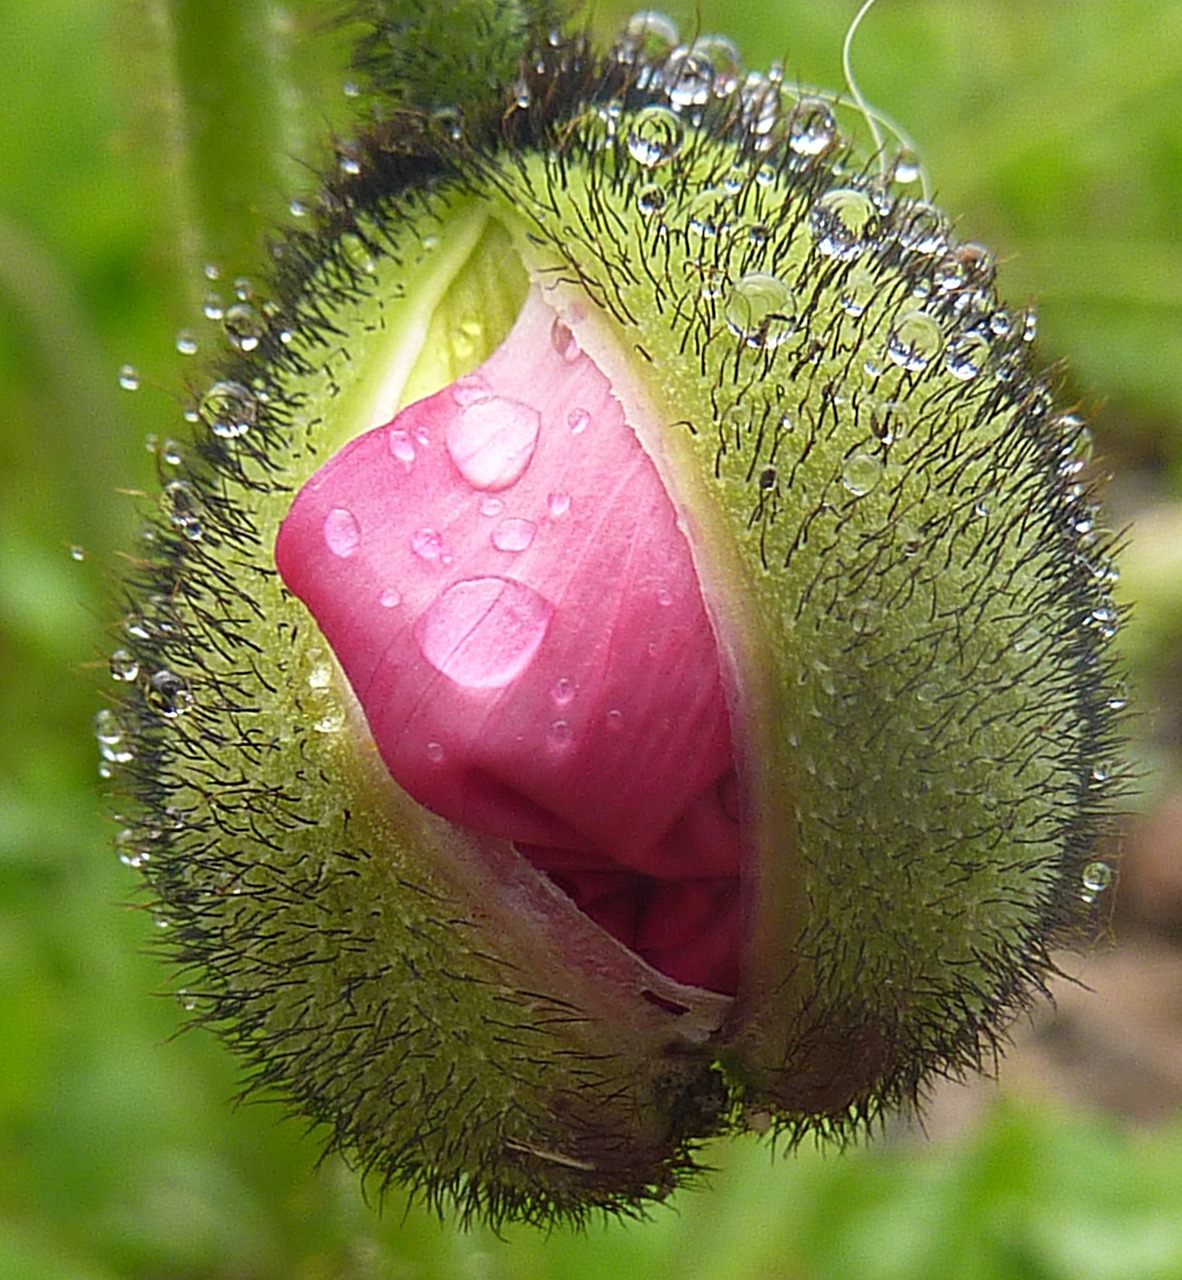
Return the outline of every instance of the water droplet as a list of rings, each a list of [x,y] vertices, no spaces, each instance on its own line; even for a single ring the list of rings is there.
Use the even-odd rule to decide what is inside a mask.
[[[990,516],[994,513],[996,506],[996,502],[995,495],[990,492],[986,492],[978,497],[974,504],[974,511],[976,515],[986,518]]]
[[[533,521],[521,518],[509,518],[502,521],[492,533],[491,539],[495,548],[504,552],[520,552],[529,548],[533,541],[537,527]]]
[[[850,316],[860,317],[873,298],[877,285],[874,275],[864,266],[858,265],[851,270],[839,298],[839,304]]]
[[[551,325],[550,334],[551,344],[556,353],[568,361],[574,361],[581,353],[578,343],[570,327],[560,317],[555,317]]]
[[[922,164],[916,152],[910,148],[904,147],[897,152],[891,166],[891,177],[893,181],[901,185],[910,185],[918,180],[922,171]]]
[[[167,669],[162,669],[154,674],[149,681],[146,696],[147,702],[158,715],[169,719],[178,717],[190,710],[194,703],[194,699],[187,683],[181,676]]]
[[[332,554],[341,558],[350,558],[358,552],[361,542],[361,529],[356,516],[346,508],[334,507],[325,515],[322,528],[325,543]]]
[[[724,189],[712,186],[701,191],[690,200],[685,207],[687,229],[704,238],[713,238],[726,231],[730,225],[728,221],[731,199]]]
[[[863,402],[869,418],[870,430],[877,439],[888,445],[907,436],[911,428],[912,411],[905,402],[897,400],[879,400],[868,396]]]
[[[431,740],[426,747],[426,754],[429,761],[437,764],[442,762],[445,757],[445,753],[441,744]]]
[[[183,329],[178,332],[175,341],[176,350],[183,355],[193,355],[198,352],[199,346],[197,339],[191,330]]]
[[[379,604],[384,608],[394,608],[400,605],[402,601],[401,593],[396,588],[386,588],[379,594]]]
[[[726,319],[729,328],[749,346],[764,349],[776,349],[797,332],[796,312],[797,308],[795,295],[786,282],[775,276],[761,273],[751,273],[741,277],[734,283],[726,304]]]
[[[494,517],[501,514],[504,510],[505,504],[501,498],[493,496],[488,496],[482,499],[479,509],[482,516],[489,517]]]
[[[425,527],[418,530],[413,534],[411,542],[413,553],[424,561],[433,561],[441,559],[443,552],[443,540],[441,534],[433,528]]]
[[[502,688],[524,673],[542,643],[554,611],[553,605],[530,587],[513,580],[490,576],[463,580],[451,586],[433,602],[416,624],[415,635],[424,657],[440,672],[461,686],[472,688]]]
[[[240,301],[245,302],[251,301],[254,297],[254,287],[252,282],[249,277],[243,276],[236,276],[233,282],[233,289],[235,297]]]
[[[693,47],[682,46],[671,55],[665,69],[665,73],[670,101],[678,108],[700,107],[710,100],[713,83],[713,70],[707,58],[698,56]]]
[[[406,431],[393,427],[388,434],[387,439],[391,455],[405,467],[409,469],[416,459],[416,450],[414,442]]]
[[[837,138],[837,125],[829,104],[820,99],[805,97],[800,100],[794,109],[789,130],[789,147],[797,156],[808,157],[819,156],[833,146]]]
[[[361,172],[361,165],[360,154],[355,144],[341,143],[337,149],[337,162],[339,170],[343,175],[351,177],[358,176]],[[432,117],[432,127],[438,127],[438,122],[435,117],[439,113],[434,113]]]
[[[945,366],[953,376],[966,381],[973,379],[986,367],[991,353],[991,347],[987,338],[977,332],[967,332],[959,335],[950,342],[945,355]]]
[[[552,518],[560,518],[569,512],[571,504],[571,497],[567,492],[557,491],[549,494],[547,506]]]
[[[224,301],[219,293],[212,291],[206,294],[202,307],[202,313],[208,319],[214,321],[222,320],[224,316]]]
[[[877,225],[877,215],[872,201],[866,192],[852,187],[830,189],[814,203],[809,215],[809,229],[815,239],[817,250],[824,255],[842,261],[851,261],[861,256],[869,246]]]
[[[462,476],[474,489],[504,490],[520,479],[533,457],[541,424],[540,415],[531,406],[503,397],[492,397],[467,406],[447,423],[446,440],[449,455]]]
[[[623,719],[623,715],[621,711],[617,709],[612,709],[607,712],[605,719],[606,726],[609,730],[616,731],[622,729]]]
[[[904,314],[896,321],[888,339],[887,354],[893,362],[909,372],[918,373],[923,371],[939,354],[943,346],[943,334],[937,320],[922,311],[911,311]]]
[[[741,61],[738,47],[730,38],[719,34],[704,34],[693,41],[689,52],[701,68],[707,70],[712,90],[716,97],[725,97],[736,89],[741,71]]]
[[[345,725],[347,721],[347,714],[345,708],[338,703],[334,702],[312,721],[312,727],[316,732],[328,735],[338,733]]]
[[[558,705],[563,706],[570,704],[573,700],[576,692],[573,682],[565,677],[561,677],[554,685],[551,691],[552,700]]]
[[[71,559],[76,562],[82,562],[85,558],[85,551],[83,547],[77,544],[73,544],[67,549]]]
[[[238,438],[250,430],[257,420],[257,402],[255,397],[245,385],[232,381],[219,381],[210,386],[201,399],[198,409],[199,414],[216,436],[229,439]]]
[[[340,239],[340,248],[345,262],[361,274],[372,274],[376,269],[376,264],[371,249],[361,237],[354,232],[345,232]]]
[[[624,62],[660,62],[669,56],[679,42],[679,30],[675,23],[665,14],[655,10],[642,10],[633,14],[628,20],[615,45],[615,53],[618,60]]]
[[[1108,863],[1101,861],[1092,861],[1085,866],[1081,875],[1081,897],[1085,903],[1091,903],[1111,886],[1114,876],[1112,868]]]
[[[568,425],[573,435],[579,435],[583,433],[591,421],[591,415],[585,408],[575,408],[570,411],[567,418]]]
[[[948,243],[948,227],[944,216],[936,207],[923,201],[901,201],[898,207],[894,224],[894,234],[903,247],[923,256],[930,256],[943,252]]]
[[[361,92],[359,83],[352,79],[346,79],[342,85],[342,91],[344,95],[349,98],[357,98]]]
[[[94,731],[102,759],[113,764],[122,764],[130,761],[135,757],[132,748],[126,741],[124,727],[115,711],[109,708],[102,708],[96,714],[93,721]]]
[[[265,330],[263,321],[254,307],[244,302],[238,302],[226,309],[223,320],[226,334],[231,345],[240,352],[249,353],[257,349]]]
[[[462,375],[452,386],[451,391],[452,398],[458,406],[465,407],[490,398],[492,394],[491,387],[476,374]]]
[[[1037,311],[1033,308],[1027,308],[1024,312],[1022,318],[1022,337],[1024,342],[1030,343],[1036,339],[1038,322]]]
[[[109,661],[109,668],[112,679],[122,682],[134,682],[139,675],[139,663],[135,656],[128,650],[124,648],[119,648],[113,652]]]
[[[123,364],[120,368],[118,376],[118,383],[123,390],[130,391],[138,390],[140,383],[140,377],[136,368],[130,364]]]
[[[205,278],[211,282],[220,279],[221,275],[221,269],[216,263],[208,262],[204,266],[203,271]]]
[[[570,747],[574,738],[574,731],[569,722],[563,719],[557,719],[550,724],[548,732],[548,740],[551,747],[557,750],[564,750]]]
[[[203,536],[203,527],[201,522],[199,498],[190,483],[183,480],[173,480],[164,487],[164,496],[170,522],[188,541],[199,541]]]
[[[882,477],[884,469],[882,459],[861,450],[852,454],[844,460],[842,467],[842,482],[847,490],[857,497],[864,496],[873,490]]]
[[[665,588],[660,588],[656,594],[656,599],[659,606],[664,607],[671,607],[674,598],[672,592]]]
[[[672,160],[681,149],[684,138],[684,128],[677,116],[667,108],[659,106],[644,107],[636,115],[627,134],[627,150],[632,159],[644,168],[653,168]]]
[[[124,827],[117,833],[114,843],[119,861],[126,866],[138,869],[150,861],[150,850],[144,847],[140,833],[134,827]]]
[[[647,184],[638,190],[636,200],[639,211],[646,217],[652,217],[662,212],[667,202],[667,196],[664,188],[657,184]]]

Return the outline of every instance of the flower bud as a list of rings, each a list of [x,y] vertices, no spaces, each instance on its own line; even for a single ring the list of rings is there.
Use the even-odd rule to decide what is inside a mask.
[[[701,1140],[743,1126],[842,1135],[917,1097],[929,1080],[991,1060],[1008,1019],[1052,973],[1051,948],[1078,934],[1109,874],[1097,857],[1112,791],[1115,704],[1104,651],[1115,625],[1108,546],[1079,477],[1083,430],[1032,365],[1029,322],[998,301],[988,252],[957,241],[942,213],[907,191],[913,165],[878,177],[837,126],[834,101],[790,96],[775,78],[738,74],[720,37],[668,49],[634,24],[609,54],[542,36],[512,83],[445,114],[417,94],[391,110],[324,190],[318,224],[285,240],[249,345],[235,335],[200,404],[197,450],[166,483],[152,560],[138,572],[120,645],[122,702],[102,722],[137,814],[128,828],[197,1010],[366,1171],[494,1220],[622,1211],[667,1194],[690,1172]]]

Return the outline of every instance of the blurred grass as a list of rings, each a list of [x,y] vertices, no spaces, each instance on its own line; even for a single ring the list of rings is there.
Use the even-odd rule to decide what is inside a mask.
[[[32,1280],[307,1280],[658,1277],[791,1280],[920,1276],[1137,1280],[1182,1275],[1182,1126],[1135,1134],[1103,1116],[1000,1096],[981,1127],[960,1143],[929,1148],[896,1140],[846,1154],[775,1159],[750,1142],[713,1149],[719,1176],[643,1224],[570,1234],[462,1235],[393,1203],[378,1217],[336,1162],[316,1167],[316,1145],[271,1105],[234,1110],[235,1064],[203,1033],[172,1038],[181,1016],[149,954],[153,921],[135,907],[135,875],[117,863],[100,812],[90,720],[99,703],[120,552],[134,546],[138,502],[118,490],[153,487],[145,433],[178,434],[190,366],[173,345],[180,327],[213,340],[199,303],[257,260],[253,245],[302,188],[331,125],[348,128],[341,41],[315,0],[4,1],[0,23],[0,577],[0,1276]],[[1176,775],[1178,707],[1171,662],[1182,626],[1179,484],[1182,479],[1182,254],[1176,226],[1182,183],[1182,11],[1173,0],[884,0],[858,37],[856,60],[864,92],[919,139],[941,201],[1009,261],[1002,280],[1014,302],[1039,295],[1046,357],[1069,357],[1072,392],[1094,405],[1119,519],[1151,509],[1126,558],[1123,596],[1139,606],[1124,642],[1143,714],[1134,753],[1168,771],[1148,783],[1144,805]],[[841,39],[856,0],[701,1],[701,26],[731,32],[754,65],[782,57],[791,77],[838,87]],[[116,383],[123,361],[139,368],[144,387],[128,396]],[[625,10],[602,2],[595,20],[608,30]],[[696,10],[667,5],[691,32]],[[220,281],[205,278],[205,262],[222,264]]]

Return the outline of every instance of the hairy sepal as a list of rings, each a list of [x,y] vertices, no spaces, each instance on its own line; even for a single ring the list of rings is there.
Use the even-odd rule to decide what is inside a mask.
[[[248,390],[250,429],[229,439],[213,427],[167,485],[153,552],[133,580],[126,632],[140,671],[119,712],[136,748],[124,776],[139,808],[131,828],[195,1005],[367,1169],[493,1219],[621,1210],[666,1194],[691,1165],[694,1142],[742,1114],[836,1131],[917,1093],[932,1075],[975,1065],[1050,970],[1049,951],[1086,921],[1079,877],[1105,829],[1115,724],[1104,656],[1107,554],[1077,472],[1072,433],[1031,364],[1022,326],[932,209],[869,180],[841,142],[809,152],[792,147],[792,110],[755,131],[736,96],[711,105],[704,130],[678,112],[675,155],[639,166],[630,140],[646,107],[671,111],[668,75],[617,61],[599,64],[579,44],[541,50],[484,133],[442,130],[415,113],[391,120],[359,149],[361,174],[333,182],[317,228],[283,243],[272,317],[255,352],[229,355],[217,377]],[[380,765],[345,682],[305,610],[277,585],[269,551],[292,494],[333,450],[486,358],[507,330],[532,279],[608,376],[682,516],[724,663],[740,769],[746,847],[744,968],[734,1004],[669,983],[577,916],[507,847],[457,832],[399,794]],[[751,277],[789,289],[774,307],[732,296]],[[467,350],[453,340],[468,297],[482,314]]]

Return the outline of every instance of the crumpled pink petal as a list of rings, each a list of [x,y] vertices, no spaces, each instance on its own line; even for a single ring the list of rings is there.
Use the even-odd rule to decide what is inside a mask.
[[[739,840],[732,746],[717,651],[687,544],[657,472],[629,427],[606,379],[535,288],[509,337],[480,369],[343,447],[300,490],[280,530],[275,556],[285,584],[307,604],[356,691],[383,760],[396,781],[421,804],[469,830],[511,840],[600,924],[670,977],[729,993],[737,985]]]

